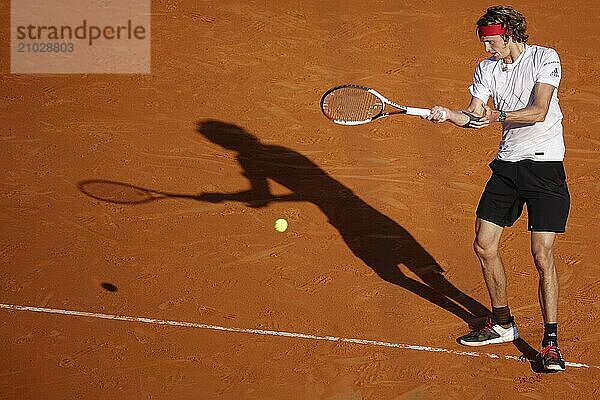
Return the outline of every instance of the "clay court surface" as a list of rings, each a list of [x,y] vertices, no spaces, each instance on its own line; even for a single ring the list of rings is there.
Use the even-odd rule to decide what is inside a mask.
[[[8,53],[8,4],[1,5],[2,24],[0,240],[0,399],[9,399],[496,399],[572,399],[600,397],[599,273],[600,140],[597,2],[517,1],[512,4],[529,18],[530,43],[556,48],[564,69],[559,95],[565,119],[566,167],[572,202],[567,233],[558,237],[555,250],[561,285],[559,340],[569,367],[561,374],[541,374],[535,363],[517,361],[522,354],[531,357],[539,347],[543,327],[537,299],[537,274],[530,255],[526,216],[503,234],[502,249],[508,275],[510,304],[524,340],[477,349],[461,347],[454,339],[469,330],[467,322],[486,313],[489,301],[477,261],[471,250],[475,210],[499,142],[500,125],[478,131],[433,124],[415,117],[395,117],[358,127],[339,127],[326,120],[318,109],[321,93],[341,82],[371,85],[389,97],[420,108],[438,104],[464,108],[475,64],[486,56],[474,33],[474,23],[489,4],[454,1],[323,2],[319,1],[166,1],[152,2],[152,73],[148,75],[11,75]],[[274,232],[273,221],[286,217],[290,226],[285,233]]]

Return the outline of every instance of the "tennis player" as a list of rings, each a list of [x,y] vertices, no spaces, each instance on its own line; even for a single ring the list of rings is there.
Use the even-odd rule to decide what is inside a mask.
[[[490,165],[492,173],[480,200],[476,214],[474,249],[482,267],[484,279],[491,299],[492,315],[483,329],[469,333],[459,338],[460,343],[467,346],[475,346],[512,341],[520,337],[508,304],[505,271],[499,251],[499,243],[504,228],[512,225],[521,216],[523,205],[527,206],[532,255],[539,277],[538,295],[544,322],[544,333],[540,355],[545,370],[561,371],[565,369],[565,363],[558,346],[557,333],[559,286],[553,253],[555,234],[564,232],[570,206],[570,197],[566,182],[563,161],[565,149],[563,140],[562,115],[559,105],[557,93],[561,77],[561,63],[557,52],[553,49],[527,44],[526,21],[522,14],[510,7],[497,6],[489,8],[477,22],[478,37],[491,57],[480,62],[475,70],[473,83],[470,87],[471,101],[465,110],[453,110],[439,106],[432,107],[430,116],[424,118],[437,123],[448,121],[460,127],[479,129],[498,124],[502,125],[502,136],[496,158]],[[491,97],[493,108],[486,105]]]

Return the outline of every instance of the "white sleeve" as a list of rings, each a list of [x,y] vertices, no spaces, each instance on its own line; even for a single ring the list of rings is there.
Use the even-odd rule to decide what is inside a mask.
[[[556,51],[552,49],[547,49],[542,59],[541,65],[537,72],[536,81],[542,83],[546,83],[558,88],[561,79],[562,73],[561,65],[559,57]]]
[[[477,67],[474,74],[473,83],[469,88],[471,95],[482,100],[483,103],[486,104],[491,94],[491,91],[487,84],[486,80],[484,79],[482,66],[480,62]]]

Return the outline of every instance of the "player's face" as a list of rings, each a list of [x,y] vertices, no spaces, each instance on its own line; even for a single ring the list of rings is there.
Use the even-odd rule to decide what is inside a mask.
[[[489,53],[497,60],[507,57],[511,53],[507,43],[505,43],[504,38],[499,35],[495,36],[485,36],[481,37],[481,41],[485,47],[485,51]]]

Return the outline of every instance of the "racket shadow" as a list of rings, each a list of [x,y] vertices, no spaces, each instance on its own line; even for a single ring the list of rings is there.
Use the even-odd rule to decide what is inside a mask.
[[[199,195],[191,195],[156,191],[127,183],[108,180],[91,179],[78,182],[77,186],[80,191],[88,196],[97,200],[115,204],[131,205],[136,204],[141,204],[169,198],[174,198],[199,199]]]

